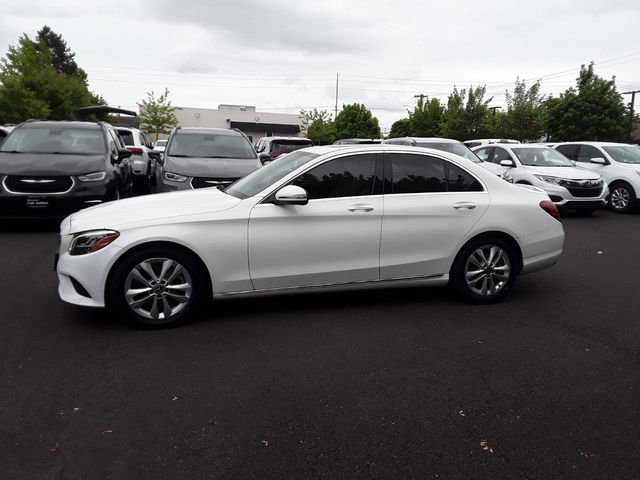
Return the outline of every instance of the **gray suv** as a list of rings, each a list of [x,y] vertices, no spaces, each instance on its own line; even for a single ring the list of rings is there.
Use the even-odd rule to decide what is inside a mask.
[[[224,187],[247,175],[258,168],[260,164],[258,157],[250,141],[242,132],[232,129],[206,128],[184,128],[178,127],[171,132],[163,158],[158,161],[162,166],[158,170],[157,189],[161,192],[209,187]]]

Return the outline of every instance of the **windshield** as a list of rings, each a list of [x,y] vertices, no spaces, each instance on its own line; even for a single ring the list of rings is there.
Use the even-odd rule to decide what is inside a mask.
[[[476,163],[481,163],[481,161],[468,147],[463,144],[458,143],[430,142],[423,142],[419,143],[416,143],[416,146],[435,149],[444,151],[458,155],[472,161]]]
[[[131,131],[127,130],[118,130],[118,132],[123,140],[126,146],[131,146],[135,145],[133,134]]]
[[[523,148],[511,147],[511,149],[515,154],[521,163],[526,166],[549,167],[573,167],[574,165],[570,160],[558,151],[548,147],[528,148]]]
[[[244,136],[213,133],[178,133],[173,138],[169,146],[168,156],[189,157],[212,158],[257,159],[256,154],[251,144]]]
[[[640,149],[636,146],[627,145],[629,146],[604,146],[603,149],[617,162],[631,164],[640,164]]]
[[[241,199],[252,197],[283,178],[287,175],[320,155],[300,150],[289,154],[269,163],[234,183],[224,191],[228,194]]]
[[[0,152],[31,153],[68,154],[86,155],[95,154],[103,154],[107,151],[102,131],[98,129],[77,128],[59,125],[54,126],[25,126],[15,129],[12,133],[0,147]]]
[[[159,140],[154,144],[157,146],[166,146],[167,140]]]

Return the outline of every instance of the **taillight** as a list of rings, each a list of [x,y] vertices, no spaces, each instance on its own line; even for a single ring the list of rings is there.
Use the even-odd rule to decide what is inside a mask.
[[[540,207],[557,220],[560,221],[560,215],[558,210],[555,204],[549,200],[545,200],[540,202]]]
[[[143,149],[138,147],[127,147],[128,150],[131,151],[132,155],[142,155],[143,151]]]

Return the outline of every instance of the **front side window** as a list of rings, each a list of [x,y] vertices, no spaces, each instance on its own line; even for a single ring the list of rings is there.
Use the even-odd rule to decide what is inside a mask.
[[[453,163],[437,158],[424,155],[400,154],[389,154],[388,158],[391,178],[391,194],[451,192],[470,191],[482,191],[483,187],[479,181],[469,173]]]
[[[256,159],[256,154],[250,142],[243,136],[212,133],[190,133],[182,132],[174,135],[170,145],[168,155],[178,157],[221,158],[248,159]]]
[[[225,189],[226,193],[240,199],[248,198],[256,195],[270,186],[279,181],[298,168],[318,157],[319,154],[302,151],[296,151],[286,156],[271,162],[242,178]]]
[[[496,147],[495,147],[491,162],[496,164],[500,164],[501,161],[506,160],[513,160],[509,152],[502,148]]]
[[[571,160],[579,161],[578,156],[579,145],[561,145],[556,147],[556,150],[563,154],[563,155]]]
[[[620,146],[603,146],[604,150],[617,162],[629,164],[640,164],[640,150],[637,146],[627,145],[622,145]]]
[[[33,126],[27,125],[15,129],[1,146],[0,151],[5,152],[32,153],[67,154],[89,155],[105,153],[105,144],[102,132],[98,127],[94,129],[69,127],[62,125]]]
[[[309,199],[316,199],[346,197],[372,195],[374,191],[376,158],[376,154],[362,154],[342,157],[324,163],[306,172],[291,183],[306,189]]]
[[[597,148],[591,145],[581,145],[578,154],[577,161],[579,162],[590,163],[592,158],[604,158],[603,153]]]
[[[522,165],[538,167],[571,167],[575,165],[566,157],[562,153],[548,147],[524,148],[512,147],[512,150],[518,158]]]
[[[493,147],[487,147],[476,150],[475,152],[474,152],[478,158],[482,161],[489,161],[489,159],[493,150]]]

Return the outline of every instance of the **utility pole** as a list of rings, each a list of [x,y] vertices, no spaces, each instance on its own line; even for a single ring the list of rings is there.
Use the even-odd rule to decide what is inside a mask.
[[[492,106],[494,107],[489,107],[489,110],[491,110],[493,115],[496,115],[496,112],[497,110],[503,108],[499,106]]]
[[[421,94],[414,95],[414,99],[415,98],[421,99],[419,100],[424,103],[424,99],[429,97],[427,96],[429,95],[422,94]]]
[[[627,135],[627,139],[630,143],[631,141],[632,134],[633,130],[634,114],[634,109],[635,97],[636,93],[640,93],[640,90],[634,90],[632,91],[622,92],[622,95],[631,95],[630,108],[630,114],[628,130]]]
[[[335,100],[334,121],[337,116],[338,104],[338,98],[339,78],[339,74],[336,74],[336,81]]]

